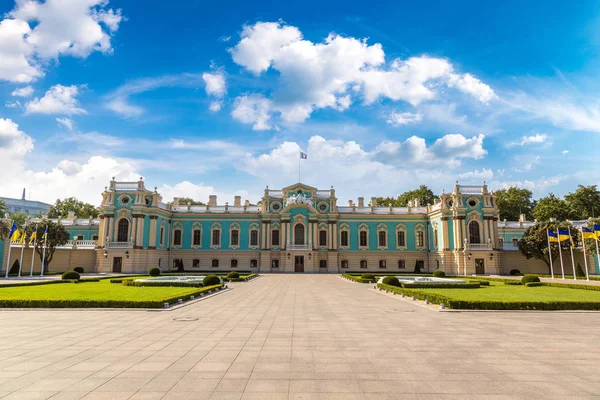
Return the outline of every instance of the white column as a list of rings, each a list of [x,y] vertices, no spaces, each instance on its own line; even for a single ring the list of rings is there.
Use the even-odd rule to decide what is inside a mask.
[[[447,219],[443,219],[447,217],[442,217],[442,228],[443,240],[442,244],[444,250],[449,248],[448,223]]]
[[[137,214],[133,214],[132,219],[131,234],[131,238],[133,238],[133,245],[136,246],[137,244],[138,231],[137,228],[137,223],[138,217],[137,219]],[[128,240],[130,239],[129,237]]]
[[[338,238],[338,234],[337,223],[331,225],[333,225],[333,233],[332,237],[333,249],[336,250],[337,250]]]
[[[271,225],[270,221],[267,225],[267,248],[270,249],[271,249],[272,245]]]
[[[149,243],[149,247],[156,247],[156,237],[157,219],[155,216],[151,216],[150,223],[150,232]]]
[[[109,224],[108,233],[109,241],[114,241],[113,233],[114,223],[114,217],[112,214],[109,219]]]
[[[140,247],[143,247],[143,237],[145,221],[145,218],[146,217],[142,216],[138,218],[137,227],[138,235],[137,233],[136,245]]]
[[[286,248],[286,231],[287,233],[286,225],[287,223],[286,222],[282,222],[280,226],[280,248],[282,249]]]
[[[266,231],[267,231],[265,223],[261,223],[261,236],[262,240],[261,243],[261,247],[262,249],[266,249],[267,248]]]

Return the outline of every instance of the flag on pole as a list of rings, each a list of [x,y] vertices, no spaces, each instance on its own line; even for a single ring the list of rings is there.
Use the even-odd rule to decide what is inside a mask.
[[[18,232],[17,227],[15,222],[13,222],[12,226],[9,232],[9,234],[8,236],[10,240],[16,240],[12,238],[14,237],[13,236]]]
[[[548,235],[548,238],[549,242],[559,242],[558,237],[556,233],[551,231],[547,231]]]
[[[11,238],[10,236],[11,241],[16,242],[18,240],[19,240],[21,234],[19,230],[17,229],[15,229],[15,230],[11,236]],[[15,228],[17,227],[13,224],[13,225]]]
[[[44,242],[45,245],[47,239],[48,233],[48,227],[46,227],[44,233],[42,237],[42,241]]]
[[[34,242],[37,236],[37,226],[36,226],[33,231],[29,241],[29,245],[32,245]]]
[[[303,152],[300,152],[300,159],[307,159],[307,154]]]
[[[583,226],[581,227],[581,231],[583,239],[596,239],[596,236],[594,232],[588,228]]]
[[[19,244],[21,245],[25,245],[24,244],[26,240],[27,234],[25,230],[24,230],[21,236]]]
[[[560,242],[567,241],[569,241],[569,243],[572,247],[574,244],[570,235],[570,232],[565,230],[559,229],[558,232],[558,237]]]
[[[600,225],[596,224],[594,224],[593,231],[594,229],[594,233],[597,239],[600,239]]]

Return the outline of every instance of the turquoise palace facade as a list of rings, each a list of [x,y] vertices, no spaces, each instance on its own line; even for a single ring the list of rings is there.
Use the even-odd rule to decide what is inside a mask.
[[[546,265],[536,260],[525,260],[515,244],[532,221],[499,221],[495,198],[486,185],[470,186],[455,184],[451,192],[441,194],[435,204],[421,205],[416,198],[406,207],[376,207],[374,198],[367,204],[363,198],[340,205],[333,188],[322,190],[300,183],[278,190],[265,189],[260,205],[253,205],[237,196],[232,204],[218,204],[216,196],[210,196],[207,205],[196,206],[180,205],[178,199],[166,205],[157,190],[147,190],[143,182],[117,182],[112,180],[103,192],[99,219],[80,220],[71,216],[61,221],[74,239],[58,251],[50,269],[63,270],[82,265],[87,271],[136,273],[145,272],[151,267],[157,266],[164,270],[183,269],[187,271],[224,271],[237,270],[261,272],[312,273],[336,273],[348,271],[430,272],[437,269],[456,274],[503,274],[516,267],[525,272],[546,272]],[[20,255],[14,246],[10,261],[6,259],[8,243],[3,246],[3,267]],[[34,260],[34,270],[40,270],[39,260]],[[26,258],[22,261],[25,267],[32,260]]]

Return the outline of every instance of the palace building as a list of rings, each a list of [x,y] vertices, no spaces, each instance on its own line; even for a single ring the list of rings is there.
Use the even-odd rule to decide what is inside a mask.
[[[334,189],[322,190],[300,183],[279,190],[265,189],[260,205],[253,205],[236,196],[233,204],[219,204],[216,196],[210,196],[207,205],[198,206],[180,205],[177,199],[166,205],[157,190],[147,190],[143,182],[117,182],[113,180],[102,194],[99,219],[80,220],[71,215],[61,221],[74,239],[58,250],[49,270],[62,271],[81,265],[88,272],[145,273],[151,267],[157,266],[164,270],[184,269],[188,271],[224,271],[237,270],[261,272],[302,273],[331,273],[367,271],[429,272],[440,269],[453,274],[502,274],[516,268],[524,272],[547,273],[546,265],[538,260],[526,260],[515,245],[533,221],[499,221],[495,197],[485,184],[478,186],[455,185],[450,193],[442,192],[435,204],[425,205],[414,199],[407,207],[377,207],[373,197],[368,204],[363,197],[340,205]],[[3,270],[21,255],[14,242],[10,261],[7,242],[0,249]],[[32,251],[24,251],[23,270],[29,272]],[[39,273],[42,263],[35,257],[34,270]],[[583,260],[582,254],[577,253],[578,260]]]

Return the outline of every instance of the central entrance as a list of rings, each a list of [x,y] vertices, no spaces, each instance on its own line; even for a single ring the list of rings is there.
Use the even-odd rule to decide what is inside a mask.
[[[304,271],[304,256],[296,256],[294,257],[295,263],[295,272],[298,273],[298,272],[303,273]]]
[[[114,257],[113,260],[112,272],[115,273],[121,273],[122,271],[122,257]]]
[[[475,273],[478,275],[484,275],[485,273],[485,263],[484,259],[475,259],[475,269],[476,269]]]

